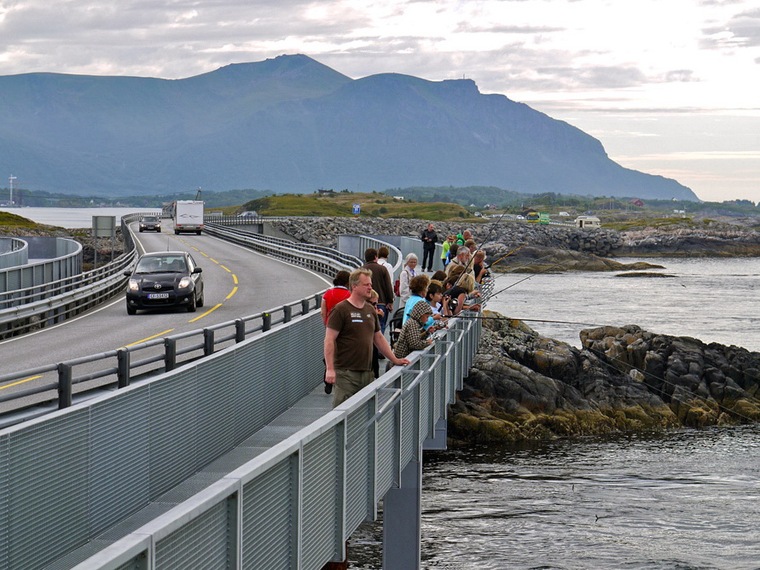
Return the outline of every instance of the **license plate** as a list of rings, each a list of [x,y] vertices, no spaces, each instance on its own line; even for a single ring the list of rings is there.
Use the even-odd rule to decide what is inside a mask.
[[[147,295],[148,299],[168,299],[169,297],[169,293],[152,293]]]

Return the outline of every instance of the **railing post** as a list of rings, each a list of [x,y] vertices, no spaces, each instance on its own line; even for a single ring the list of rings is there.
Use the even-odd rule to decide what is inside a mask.
[[[267,313],[263,313],[262,318],[262,331],[265,332],[271,329],[271,314]]]
[[[235,322],[235,339],[236,343],[244,342],[246,334],[246,330],[245,321],[241,319],[237,319]]]
[[[203,329],[204,345],[204,356],[208,356],[214,353],[214,331],[210,329],[205,328]]]
[[[164,339],[165,351],[164,361],[165,363],[165,371],[169,371],[173,370],[176,366],[176,340],[168,337]]]
[[[301,314],[304,315],[308,314],[310,308],[310,304],[309,299],[302,299],[301,302]]]
[[[72,365],[65,363],[58,363],[58,385],[59,405],[59,409],[63,409],[72,405]]]
[[[120,389],[128,386],[130,382],[130,353],[128,349],[122,348],[117,351],[117,372],[118,388]]]
[[[288,305],[284,306],[283,307],[283,322],[285,323],[289,323],[292,318],[292,307]]]

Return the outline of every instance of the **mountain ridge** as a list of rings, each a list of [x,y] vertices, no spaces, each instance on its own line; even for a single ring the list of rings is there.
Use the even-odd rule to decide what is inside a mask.
[[[22,184],[32,189],[83,194],[96,193],[111,196],[174,192],[199,187],[214,190],[253,188],[275,192],[309,193],[322,186],[366,191],[415,186],[492,186],[524,193],[556,193],[698,200],[692,191],[676,181],[623,168],[608,158],[601,142],[568,123],[557,120],[499,94],[482,94],[471,79],[432,81],[397,73],[382,73],[354,80],[302,54],[281,56],[261,62],[232,64],[190,78],[168,79],[40,73],[0,77],[0,171],[13,172]]]

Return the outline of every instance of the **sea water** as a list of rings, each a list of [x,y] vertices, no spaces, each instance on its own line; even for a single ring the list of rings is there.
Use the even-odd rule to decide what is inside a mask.
[[[490,447],[424,454],[422,509],[422,567],[432,569],[547,569],[748,570],[760,567],[760,425],[696,430],[679,430],[659,435],[634,434],[615,437],[557,441],[515,449]],[[757,294],[760,259],[646,259],[666,267],[656,271],[669,277],[618,277],[616,273],[571,272],[562,274],[501,275],[496,278],[496,297],[487,307],[507,316],[526,320],[537,332],[580,347],[579,331],[595,326],[635,324],[654,333],[696,337],[700,340],[760,350],[760,300]],[[380,525],[366,525],[352,539],[349,552],[351,567],[366,570],[382,568],[382,530]]]

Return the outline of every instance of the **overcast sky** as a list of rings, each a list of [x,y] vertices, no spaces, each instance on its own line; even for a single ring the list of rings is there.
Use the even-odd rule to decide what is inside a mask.
[[[611,158],[626,167],[671,177],[692,188],[701,199],[715,201],[741,198],[760,202],[760,0],[372,0],[303,1],[297,0],[0,0],[0,75],[39,72],[179,78],[194,76],[231,63],[254,62],[284,54],[303,53],[354,79],[384,72],[399,72],[434,81],[464,77],[474,80],[482,93],[500,93],[574,125],[601,140]]]

